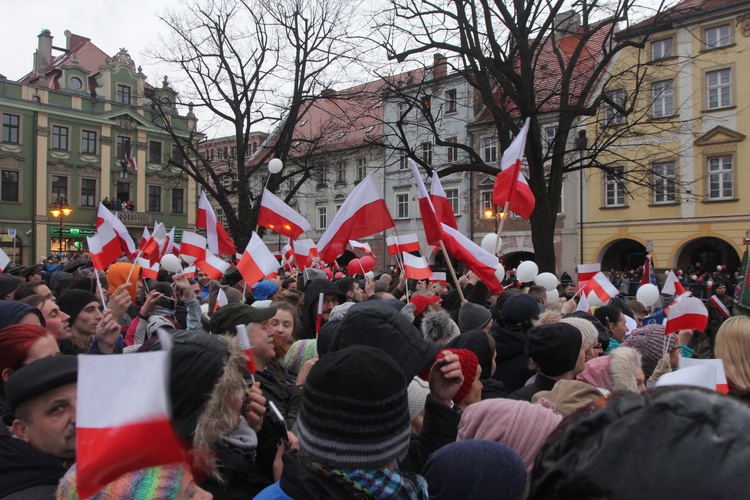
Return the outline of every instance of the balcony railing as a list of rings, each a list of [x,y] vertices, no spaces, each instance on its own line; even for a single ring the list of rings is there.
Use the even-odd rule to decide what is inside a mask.
[[[120,211],[116,212],[118,219],[126,226],[142,226],[151,224],[150,213],[127,211]],[[115,213],[114,211],[111,212]]]

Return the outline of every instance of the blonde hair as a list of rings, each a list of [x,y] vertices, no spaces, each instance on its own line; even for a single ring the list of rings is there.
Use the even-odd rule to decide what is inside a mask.
[[[745,390],[750,388],[750,317],[744,316],[736,316],[728,319],[723,323],[716,334],[715,345],[715,356],[723,361],[727,378],[739,389]]]

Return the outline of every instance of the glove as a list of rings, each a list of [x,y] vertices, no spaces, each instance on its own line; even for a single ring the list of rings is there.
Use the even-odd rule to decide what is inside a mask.
[[[670,361],[670,355],[668,352],[664,357],[660,359],[652,375],[649,379],[650,382],[656,382],[663,374],[672,372]]]

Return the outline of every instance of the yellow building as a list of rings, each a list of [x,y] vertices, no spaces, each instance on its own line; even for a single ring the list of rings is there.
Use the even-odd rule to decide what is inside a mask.
[[[585,211],[583,229],[584,262],[601,262],[604,269],[631,269],[643,264],[646,251],[651,253],[655,268],[682,269],[689,272],[712,271],[725,264],[731,273],[738,267],[744,250],[743,239],[750,228],[750,211],[749,174],[741,168],[750,161],[750,87],[742,83],[750,80],[750,4],[745,0],[711,0],[700,2],[686,0],[677,5],[655,32],[630,32],[634,40],[645,41],[642,49],[633,48],[622,53],[609,70],[602,84],[610,101],[602,103],[598,116],[587,123],[587,133],[608,152],[597,159],[602,163],[588,170],[584,197]]]

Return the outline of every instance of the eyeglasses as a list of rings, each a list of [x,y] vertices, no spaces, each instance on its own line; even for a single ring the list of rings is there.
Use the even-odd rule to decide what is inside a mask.
[[[603,348],[601,344],[595,344],[594,346],[593,344],[593,349],[598,350],[603,350]]]

